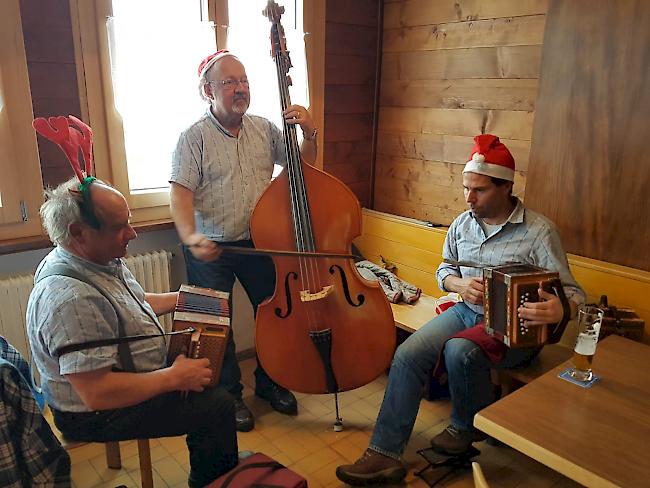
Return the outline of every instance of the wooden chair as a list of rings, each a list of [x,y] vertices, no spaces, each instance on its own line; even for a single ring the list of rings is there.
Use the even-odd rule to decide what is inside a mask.
[[[141,479],[141,484],[142,488],[153,488],[153,475],[149,439],[139,439],[137,440]],[[108,468],[113,469],[122,469],[121,456],[119,442],[105,442],[105,448],[106,460]],[[45,416],[53,431],[66,451],[81,447],[88,444],[87,442],[70,441],[65,439],[54,423],[50,409],[46,408]]]
[[[474,488],[490,488],[483,474],[482,470],[480,466],[477,462],[472,462],[472,467],[474,483]]]

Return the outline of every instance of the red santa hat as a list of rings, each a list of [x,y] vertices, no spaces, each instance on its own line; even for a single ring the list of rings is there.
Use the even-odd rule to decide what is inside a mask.
[[[223,49],[225,50],[220,50],[210,55],[203,59],[199,65],[198,70],[198,75],[200,79],[214,64],[218,60],[228,56],[236,57],[231,53],[227,50]]]
[[[470,159],[466,164],[463,173],[470,172],[484,175],[514,182],[515,163],[514,159],[510,152],[504,144],[500,142],[498,137],[490,134],[482,134],[474,138],[475,144],[470,154]]]

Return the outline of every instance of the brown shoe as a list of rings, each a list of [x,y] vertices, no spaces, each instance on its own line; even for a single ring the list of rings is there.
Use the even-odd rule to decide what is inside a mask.
[[[367,449],[363,455],[353,464],[339,466],[336,471],[336,475],[338,479],[351,485],[360,486],[374,484],[394,484],[398,483],[404,479],[406,475],[406,470],[402,465],[400,461],[384,455],[370,449]]]
[[[440,433],[430,440],[432,448],[439,453],[450,455],[457,455],[462,454],[468,450],[474,442],[480,442],[488,437],[481,432],[476,430],[468,431],[461,430],[450,424]]]

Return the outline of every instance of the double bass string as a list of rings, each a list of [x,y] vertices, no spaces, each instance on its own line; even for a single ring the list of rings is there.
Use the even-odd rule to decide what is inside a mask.
[[[290,125],[283,119],[285,146],[287,153],[287,166],[292,206],[292,212],[296,242],[299,251],[316,251],[312,230],[308,201],[305,191],[305,187],[297,141],[295,125]],[[303,289],[319,291],[321,287],[320,270],[315,258],[299,258],[300,280]],[[276,57],[275,57],[282,108],[284,111],[290,104],[290,98],[286,73],[288,73],[288,59],[281,53],[281,49],[276,49]],[[307,320],[311,331],[316,328],[312,307],[306,306]],[[274,42],[280,48],[280,33],[278,25],[273,25]]]

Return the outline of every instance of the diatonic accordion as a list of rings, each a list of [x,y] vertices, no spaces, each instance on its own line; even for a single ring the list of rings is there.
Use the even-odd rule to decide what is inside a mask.
[[[535,266],[526,264],[513,264],[490,268],[484,268],[483,272],[484,282],[484,302],[485,324],[487,332],[511,347],[533,347],[540,346],[546,343],[548,338],[548,325],[527,327],[518,315],[518,308],[526,302],[539,302],[538,289],[541,285],[545,291],[553,292],[553,288],[561,287],[558,273]]]
[[[195,329],[193,333],[180,334],[171,336],[168,352],[168,363],[172,364],[179,354],[183,354],[189,358],[205,358],[209,359],[212,372],[211,380],[209,386],[218,385],[230,327],[230,316],[229,293],[188,285],[181,285],[175,310],[173,316],[173,331],[179,331],[191,327]]]

